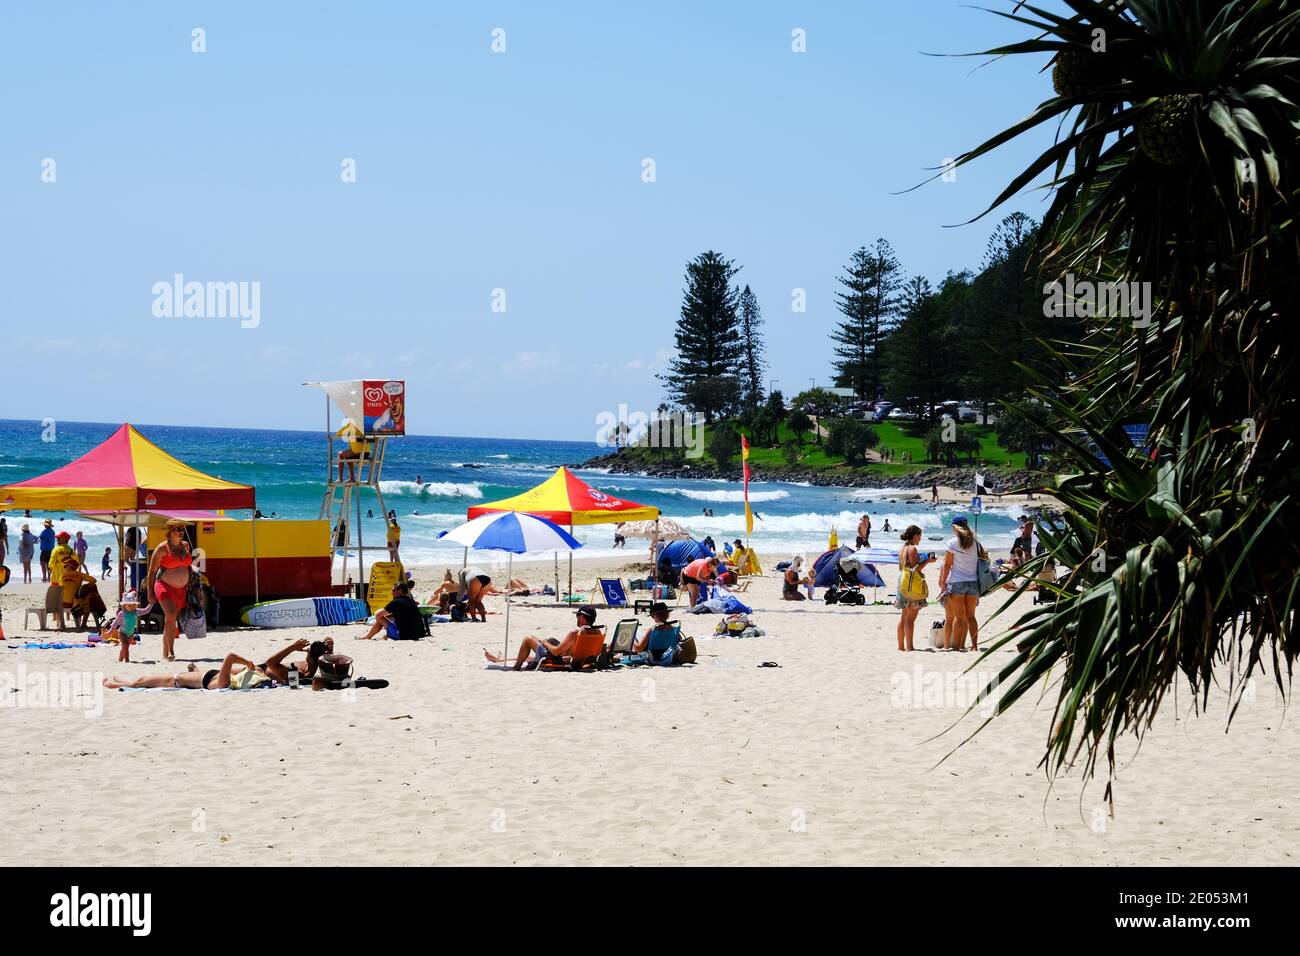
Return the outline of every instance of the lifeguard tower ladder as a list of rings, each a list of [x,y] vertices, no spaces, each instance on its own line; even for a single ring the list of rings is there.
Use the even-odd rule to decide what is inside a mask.
[[[363,531],[363,500],[365,488],[373,491],[378,508],[377,516],[387,530],[388,511],[380,484],[388,439],[404,433],[404,383],[380,380],[304,383],[322,388],[326,395],[327,475],[319,517],[330,521],[331,583],[342,584],[350,581],[363,586],[367,583],[365,558],[367,552],[383,552],[382,560],[387,560],[388,547],[386,534],[378,544],[365,545]],[[337,405],[346,420],[352,424],[363,447],[357,459],[339,459],[338,454],[347,443],[340,440],[332,423],[332,405]],[[355,578],[352,577],[352,562],[355,557]],[[382,410],[390,399],[388,413]],[[339,477],[341,463],[343,478]]]

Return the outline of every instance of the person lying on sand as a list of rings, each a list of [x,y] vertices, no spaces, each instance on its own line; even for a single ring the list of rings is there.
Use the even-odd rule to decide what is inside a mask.
[[[263,675],[281,683],[291,683],[290,671],[296,670],[304,681],[329,680],[334,678],[326,672],[325,663],[335,658],[332,638],[310,643],[307,639],[296,640],[259,665],[234,653],[227,656],[221,668],[200,673],[194,664],[190,664],[185,672],[169,675],[146,675],[130,680],[106,678],[103,683],[108,689],[172,687],[186,689],[216,690],[230,687],[234,678],[244,671],[251,671]],[[284,661],[290,654],[307,649],[306,659],[302,664]]]
[[[296,671],[301,679],[308,680],[316,673],[319,661],[323,656],[334,652],[333,638],[313,642],[303,638],[295,641],[271,657],[258,668],[268,676],[281,683],[291,683],[290,671]],[[285,663],[285,658],[292,653],[307,650],[306,658],[302,663],[294,662]]]
[[[594,627],[596,617],[596,609],[589,605],[584,605],[576,610],[577,627],[566,634],[562,640],[550,639],[544,640],[531,635],[524,637],[513,667],[517,671],[523,669],[527,661],[529,670],[533,670],[547,657],[557,660],[564,658],[571,650],[580,635],[600,631]],[[508,659],[485,649],[484,653],[487,660],[493,663],[506,663]]]
[[[519,579],[511,579],[508,584],[508,591],[504,593],[514,597],[528,596],[533,593],[531,586]],[[481,593],[485,596],[500,595],[503,593],[490,584],[483,588]]]
[[[186,671],[169,675],[144,675],[131,680],[124,680],[117,678],[105,678],[102,685],[109,689],[132,688],[161,688],[172,687],[181,689],[217,690],[229,688],[233,677],[246,670],[263,673],[253,662],[232,653],[227,656],[220,668],[200,673],[192,662]]]

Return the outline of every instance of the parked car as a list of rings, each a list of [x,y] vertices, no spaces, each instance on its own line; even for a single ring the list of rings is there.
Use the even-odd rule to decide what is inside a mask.
[[[895,421],[912,421],[916,419],[916,415],[902,408],[895,408],[889,411],[887,415],[888,420]]]

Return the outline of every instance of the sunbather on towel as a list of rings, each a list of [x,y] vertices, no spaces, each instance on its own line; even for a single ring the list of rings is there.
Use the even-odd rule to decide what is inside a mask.
[[[124,680],[116,678],[105,678],[102,685],[109,689],[132,688],[165,688],[214,690],[230,688],[232,678],[247,670],[263,673],[253,662],[232,653],[227,656],[220,668],[201,672],[191,663],[186,671],[168,675],[144,675],[131,680]]]
[[[323,656],[334,652],[334,645],[332,637],[321,641],[310,642],[306,639],[299,639],[269,658],[259,666],[260,670],[273,679],[282,683],[290,683],[290,670],[296,671],[304,682],[311,679],[315,675],[319,659]],[[292,653],[307,650],[306,661],[285,663],[285,659]]]
[[[544,640],[531,635],[524,638],[514,664],[514,670],[523,670],[526,662],[529,670],[533,670],[547,657],[558,661],[568,655],[580,635],[598,630],[594,626],[596,619],[596,609],[589,605],[584,605],[576,610],[577,628],[568,632],[562,640],[550,639]],[[487,660],[493,663],[506,663],[508,659],[489,651],[485,648],[484,653]]]

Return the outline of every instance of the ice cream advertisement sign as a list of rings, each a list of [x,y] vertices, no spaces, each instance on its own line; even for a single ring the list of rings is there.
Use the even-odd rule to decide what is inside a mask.
[[[390,381],[367,380],[363,383],[363,429],[366,435],[403,435],[405,430],[405,386],[403,381]]]

